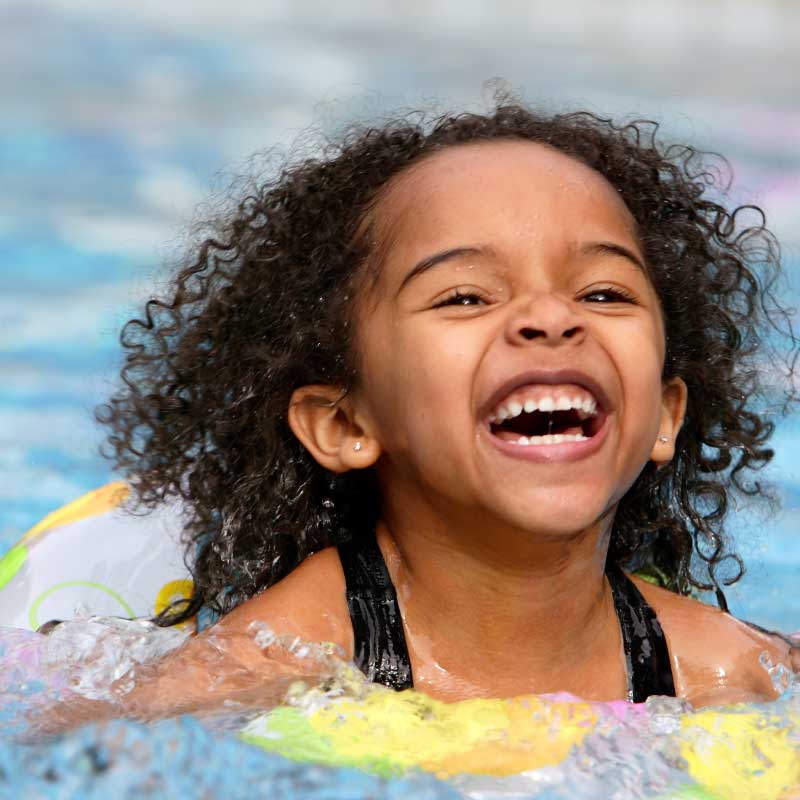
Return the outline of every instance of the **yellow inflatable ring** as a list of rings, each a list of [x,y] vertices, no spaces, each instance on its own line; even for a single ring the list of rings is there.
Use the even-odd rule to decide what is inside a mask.
[[[502,778],[562,764],[567,757],[579,757],[581,746],[590,734],[629,725],[628,742],[647,739],[651,717],[643,705],[551,700],[533,695],[498,701],[477,699],[447,704],[413,691],[396,692],[378,687],[359,699],[335,699],[321,703],[304,703],[311,711],[285,705],[251,722],[241,734],[245,741],[296,760],[360,768],[387,777],[397,777],[410,769],[423,769],[444,778],[467,774]],[[726,800],[733,798],[787,800],[800,796],[800,710],[796,707],[787,714],[772,714],[752,705],[740,705],[680,715],[675,730],[658,737],[658,744],[668,755],[678,753],[684,764],[684,782],[663,797]]]

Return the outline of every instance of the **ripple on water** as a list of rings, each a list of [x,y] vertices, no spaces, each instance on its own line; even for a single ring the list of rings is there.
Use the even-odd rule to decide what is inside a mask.
[[[111,700],[130,683],[126,678],[184,641],[186,633],[135,622],[86,618],[60,625],[49,637],[14,629],[0,629],[0,737],[0,796],[27,797],[228,797],[279,796],[289,798],[499,798],[722,798],[741,796],[778,799],[800,785],[800,681],[778,665],[764,663],[783,696],[770,704],[745,704],[695,712],[675,698],[652,698],[644,705],[585,703],[567,695],[442,703],[415,692],[398,693],[367,684],[359,673],[344,668],[317,688],[296,683],[280,707],[247,713],[222,707],[213,718],[182,717],[149,724],[128,720],[94,723],[55,738],[23,741],[30,715],[46,715],[68,696]],[[286,647],[301,658],[321,657],[314,646],[292,641]],[[253,632],[262,644],[274,648],[277,639],[261,630]]]

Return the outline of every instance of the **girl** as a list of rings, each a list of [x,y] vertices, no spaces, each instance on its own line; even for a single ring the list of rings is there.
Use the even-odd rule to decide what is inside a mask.
[[[792,642],[731,618],[720,587],[741,577],[742,561],[727,550],[723,527],[733,496],[766,494],[750,476],[773,457],[766,444],[774,426],[755,411],[763,389],[756,359],[765,323],[795,340],[769,290],[779,267],[776,243],[760,222],[749,228],[707,195],[714,178],[691,147],[663,147],[651,122],[620,125],[586,112],[549,116],[502,97],[490,113],[392,121],[376,128],[352,128],[320,157],[286,165],[273,181],[254,188],[177,275],[168,299],[153,299],[124,330],[123,388],[97,415],[111,430],[112,455],[147,506],[178,493],[188,504],[194,595],[158,620],[169,625],[212,610],[224,617],[163,662],[139,701],[187,710],[219,696],[237,697],[279,684],[277,662],[253,633],[255,623],[267,623],[275,634],[334,643],[374,681],[450,700],[567,691],[588,699],[642,701],[652,694],[678,695],[695,705],[774,698],[775,690],[759,658],[799,668]],[[721,611],[686,597],[692,590],[715,590]]]

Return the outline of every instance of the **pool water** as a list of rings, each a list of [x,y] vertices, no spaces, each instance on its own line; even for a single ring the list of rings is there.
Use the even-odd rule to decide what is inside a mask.
[[[781,296],[788,305],[800,305],[800,113],[796,83],[798,11],[791,3],[723,3],[724,9],[658,1],[650,4],[561,2],[540,16],[532,6],[433,2],[402,17],[348,0],[314,11],[312,5],[188,3],[64,3],[5,2],[0,11],[3,68],[0,73],[0,376],[0,556],[40,517],[116,477],[96,452],[102,436],[92,421],[92,409],[109,394],[119,366],[118,331],[167,272],[163,266],[179,251],[196,207],[256,150],[291,140],[303,127],[417,103],[422,96],[479,106],[481,81],[500,73],[531,99],[553,107],[581,106],[622,116],[637,114],[661,119],[666,134],[723,152],[735,168],[734,200],[761,204],[783,244],[787,281]],[[132,721],[91,725],[73,734],[36,745],[0,740],[0,797],[109,797],[278,796],[303,798],[600,797],[710,797],[686,778],[674,740],[675,710],[656,709],[647,718],[647,736],[636,725],[591,738],[562,771],[545,770],[520,779],[473,776],[444,783],[426,774],[392,778],[290,761],[187,717],[152,728]],[[775,459],[765,475],[777,485],[784,507],[772,520],[737,511],[730,528],[749,573],[728,595],[733,613],[765,626],[791,632],[800,629],[800,419],[776,419]],[[24,674],[0,702],[0,732],[47,691]],[[795,690],[768,709],[746,708],[742,712],[785,719],[798,710]],[[587,14],[602,35],[584,36]],[[796,726],[785,740],[797,744]],[[713,26],[716,36],[698,35]]]
[[[444,703],[410,690],[400,693],[368,683],[359,671],[330,656],[325,648],[293,643],[299,662],[326,678],[314,687],[294,682],[281,705],[264,711],[261,701],[211,706],[195,716],[144,725],[130,720],[88,724],[67,736],[23,742],[31,724],[48,727],[64,715],[97,716],[97,701],[113,705],[131,689],[132,679],[184,640],[188,633],[140,622],[84,616],[58,626],[48,637],[18,629],[0,629],[0,795],[13,787],[16,797],[172,797],[189,790],[191,796],[249,797],[255,792],[301,798],[431,797],[482,800],[518,797],[535,798],[714,798],[755,797],[778,800],[800,785],[800,680],[781,666],[764,662],[781,697],[773,702],[693,711],[680,699],[653,697],[643,704],[585,702],[566,694]],[[275,637],[259,622],[263,642],[275,643]],[[269,689],[261,680],[259,697]],[[80,703],[93,702],[87,713]]]

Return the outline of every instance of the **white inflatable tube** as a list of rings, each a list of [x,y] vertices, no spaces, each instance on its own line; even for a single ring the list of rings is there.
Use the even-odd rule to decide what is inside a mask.
[[[174,600],[190,596],[192,584],[184,562],[180,505],[171,504],[141,517],[123,512],[120,507],[131,492],[125,483],[115,482],[92,491],[49,515],[28,532],[0,561],[0,625],[35,630],[48,621],[71,619],[81,606],[93,615],[133,618],[153,616]]]

